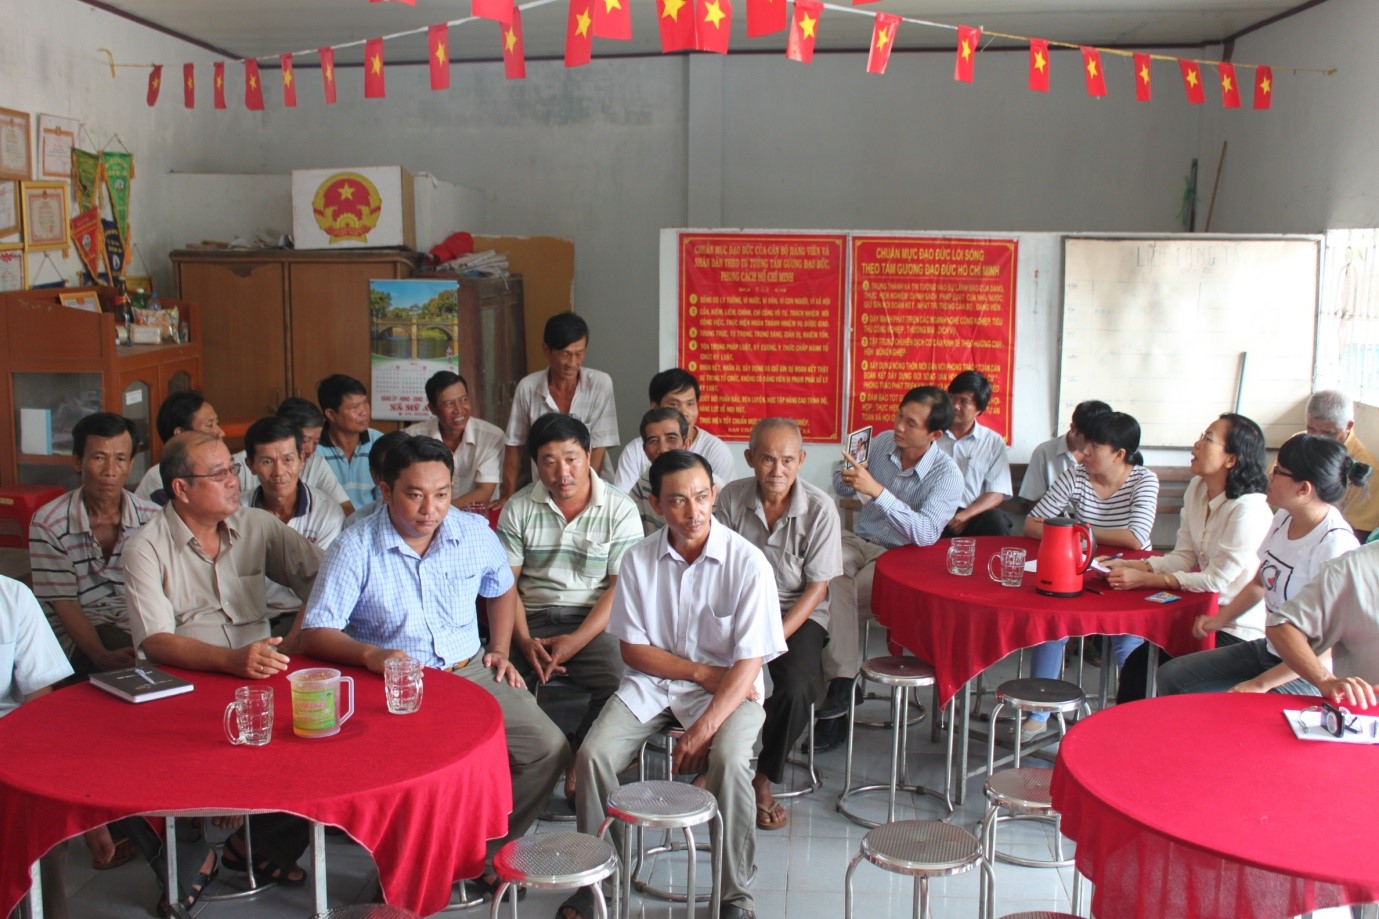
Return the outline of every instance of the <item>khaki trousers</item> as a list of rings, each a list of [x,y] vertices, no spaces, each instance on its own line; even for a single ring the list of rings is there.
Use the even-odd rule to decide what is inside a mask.
[[[855,677],[860,668],[862,650],[860,646],[860,624],[862,615],[871,616],[871,599],[875,562],[888,548],[863,540],[850,530],[842,533],[843,575],[831,581],[829,590],[830,606],[829,642],[823,654],[825,680]]]

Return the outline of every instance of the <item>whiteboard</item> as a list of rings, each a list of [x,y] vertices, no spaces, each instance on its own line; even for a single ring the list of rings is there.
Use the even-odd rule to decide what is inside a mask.
[[[1250,239],[1210,238],[1115,239],[1066,237],[1064,241],[1063,327],[1058,416],[1065,425],[1076,403],[1098,398],[1137,418],[1142,427],[1142,447],[1188,447],[1219,413],[1233,411],[1240,388],[1240,412],[1259,423],[1271,448],[1304,427],[1304,406],[1312,387],[1315,358],[1320,241],[1317,237]]]

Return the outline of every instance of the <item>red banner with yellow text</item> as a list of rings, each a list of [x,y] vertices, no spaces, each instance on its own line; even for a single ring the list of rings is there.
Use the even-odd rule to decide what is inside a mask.
[[[702,388],[699,423],[713,433],[729,441],[746,441],[753,424],[762,417],[781,416],[797,420],[807,443],[838,443],[842,437],[842,348],[846,248],[844,236],[811,234],[683,233],[679,239],[679,365],[697,376]]]
[[[1011,392],[1014,372],[1016,240],[999,239],[852,236],[853,291],[850,428],[872,425],[878,430],[891,429],[903,393],[918,385],[945,386],[961,370],[977,369],[991,380],[994,394],[980,421],[1011,442]]]

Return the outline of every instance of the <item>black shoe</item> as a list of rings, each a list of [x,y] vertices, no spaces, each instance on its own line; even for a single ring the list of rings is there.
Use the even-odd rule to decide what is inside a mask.
[[[840,718],[832,718],[832,719],[816,721],[815,730],[815,750],[816,754],[830,751],[842,745],[846,739],[846,719]]]
[[[824,702],[816,708],[816,719],[835,718],[846,713],[848,705],[848,694],[854,684],[854,680],[849,678],[836,678],[830,681]],[[858,684],[858,703],[861,699],[860,684]]]

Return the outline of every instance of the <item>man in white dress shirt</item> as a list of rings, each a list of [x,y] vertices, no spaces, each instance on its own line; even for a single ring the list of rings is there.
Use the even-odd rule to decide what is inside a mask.
[[[155,419],[155,427],[160,439],[165,445],[176,435],[190,431],[202,432],[223,439],[224,433],[219,424],[216,410],[198,391],[184,390],[171,393],[160,406]],[[171,498],[163,489],[159,464],[154,464],[144,475],[135,490],[136,496],[164,507]]]
[[[734,479],[734,462],[731,452],[722,440],[697,426],[699,411],[700,387],[696,378],[686,370],[677,367],[656,374],[650,382],[648,391],[651,409],[675,409],[686,419],[687,427],[683,448],[705,457],[712,467],[716,480],[726,483]],[[642,448],[645,441],[639,438],[628,442],[622,449],[614,479],[615,486],[630,493],[640,479],[644,479],[652,460]]]
[[[474,503],[488,502],[495,496],[500,479],[504,445],[504,432],[489,422],[473,417],[467,382],[460,375],[448,370],[442,370],[431,376],[425,384],[425,390],[432,417],[403,429],[409,435],[431,437],[444,443],[454,457],[452,489],[452,506],[463,509]]]
[[[677,720],[686,730],[676,747],[672,767],[675,773],[705,773],[708,790],[716,796],[725,826],[722,886],[724,919],[755,917],[753,899],[747,884],[755,859],[755,801],[751,755],[764,720],[762,666],[786,651],[775,576],[763,552],[713,518],[715,494],[710,464],[698,454],[677,450],[662,454],[651,466],[652,498],[668,526],[627,551],[620,568],[608,630],[619,639],[627,668],[617,693],[602,711],[576,756],[579,830],[596,832],[604,816],[604,802],[618,786],[617,775],[647,739]],[[562,907],[561,919],[592,919],[589,896],[579,893]]]
[[[960,507],[944,529],[944,536],[965,536],[1006,535],[1010,528],[1009,520],[1001,509],[1001,504],[1013,494],[1007,446],[1001,436],[978,421],[989,405],[993,392],[992,384],[985,375],[975,370],[964,370],[954,378],[947,389],[953,404],[953,421],[937,445],[954,460],[963,474],[963,490]]]

